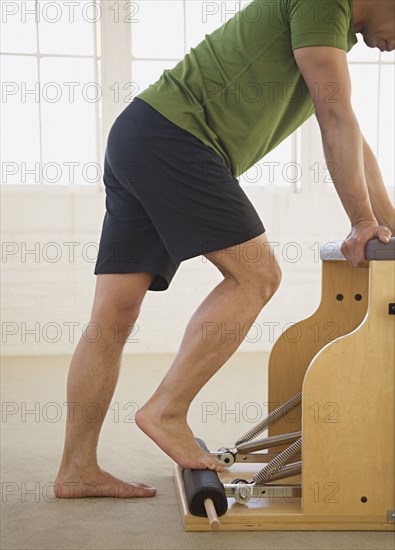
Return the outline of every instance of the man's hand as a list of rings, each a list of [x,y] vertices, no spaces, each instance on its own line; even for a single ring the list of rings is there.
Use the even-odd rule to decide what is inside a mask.
[[[391,232],[387,227],[378,225],[372,221],[362,221],[353,226],[351,231],[341,246],[340,250],[349,262],[355,267],[367,267],[368,263],[365,258],[365,249],[366,245],[369,240],[378,238],[382,243],[388,243],[391,237]]]

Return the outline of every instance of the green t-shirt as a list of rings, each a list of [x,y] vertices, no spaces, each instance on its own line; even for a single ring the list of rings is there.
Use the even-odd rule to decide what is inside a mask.
[[[352,19],[352,0],[254,0],[211,34],[210,33],[173,68],[164,70],[160,78],[136,96],[145,101],[173,123],[193,134],[222,158],[236,177],[246,171],[273,149],[314,113],[314,107],[309,90],[294,59],[293,49],[313,45],[331,46],[349,51],[357,41]],[[330,99],[335,97],[336,90],[328,74],[328,85],[325,90],[318,90]]]

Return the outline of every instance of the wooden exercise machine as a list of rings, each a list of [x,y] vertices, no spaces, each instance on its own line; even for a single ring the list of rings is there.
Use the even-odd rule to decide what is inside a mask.
[[[386,245],[375,239],[369,241],[365,251],[368,268],[354,268],[340,253],[341,240],[321,247],[322,273],[322,298],[318,309],[308,318],[289,327],[274,344],[269,360],[269,415],[236,441],[234,448],[221,448],[212,454],[224,462],[227,468],[219,474],[208,470],[187,470],[175,465],[175,479],[185,531],[234,530],[350,530],[395,531],[394,390],[395,372],[395,237]],[[202,440],[197,440],[202,447],[208,450]],[[267,429],[267,437],[258,438]]]

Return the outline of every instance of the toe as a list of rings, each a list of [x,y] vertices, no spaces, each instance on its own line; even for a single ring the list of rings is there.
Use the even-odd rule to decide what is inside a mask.
[[[140,482],[133,482],[135,481],[131,482],[131,484],[144,488],[150,489],[154,489],[154,487],[148,485]]]
[[[121,496],[124,498],[128,498],[147,497],[154,496],[156,493],[156,489],[152,487],[143,484],[137,483],[135,484],[129,484],[125,489],[125,494]]]

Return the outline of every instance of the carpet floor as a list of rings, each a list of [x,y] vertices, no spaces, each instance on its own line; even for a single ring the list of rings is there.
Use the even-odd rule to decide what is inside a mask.
[[[124,357],[119,383],[103,428],[99,449],[100,467],[127,481],[140,481],[157,487],[155,498],[122,500],[107,499],[76,499],[72,501],[54,499],[52,488],[63,446],[64,428],[67,411],[65,387],[70,357],[20,357],[4,358],[2,363],[2,522],[2,549],[34,550],[114,550],[129,549],[144,550],[194,549],[217,550],[223,549],[268,550],[393,550],[395,546],[394,534],[382,532],[185,532],[181,519],[173,477],[173,462],[138,429],[134,422],[134,414],[156,388],[171,362],[172,355],[130,355]],[[261,354],[235,354],[206,386],[192,404],[189,421],[194,433],[205,440],[210,449],[233,445],[235,439],[268,413],[264,404],[267,399],[267,357]]]

